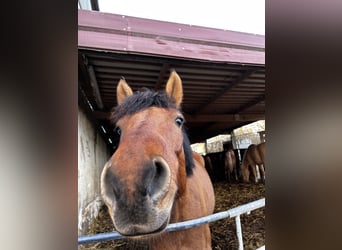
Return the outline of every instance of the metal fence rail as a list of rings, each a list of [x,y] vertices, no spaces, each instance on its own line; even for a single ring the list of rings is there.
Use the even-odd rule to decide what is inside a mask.
[[[242,230],[241,228],[240,215],[245,213],[249,214],[252,211],[265,206],[265,198],[264,198],[230,209],[226,211],[220,212],[210,215],[196,219],[170,224],[167,226],[166,231],[169,232],[187,229],[205,224],[226,218],[235,218],[236,224],[236,231],[239,244],[239,250],[243,250]],[[78,244],[82,244],[94,242],[122,239],[127,237],[121,235],[117,232],[110,232],[106,233],[103,233],[91,235],[79,236],[78,239]],[[264,249],[264,246],[259,249]]]

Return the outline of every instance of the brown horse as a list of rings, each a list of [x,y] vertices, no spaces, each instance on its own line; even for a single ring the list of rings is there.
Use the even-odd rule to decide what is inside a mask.
[[[234,151],[231,149],[229,149],[225,154],[224,159],[225,175],[228,182],[232,182],[231,176],[233,175],[236,182],[237,180],[238,182],[236,163],[236,159]]]
[[[205,155],[204,157],[205,163],[205,167],[211,179],[211,180],[215,180],[215,173],[212,162],[211,163],[211,159],[209,155]]]
[[[250,169],[252,171],[255,182],[256,183],[258,182],[257,173],[257,167],[258,167],[261,173],[261,177],[263,182],[265,182],[265,152],[265,143],[260,143],[262,144],[254,145],[256,144],[251,144],[247,149],[244,154],[242,162],[241,169],[243,180],[245,182],[249,182],[250,173]]]
[[[164,232],[169,223],[184,221],[212,214],[215,206],[215,198],[212,184],[204,166],[204,160],[199,154],[192,152],[189,141],[183,128],[184,118],[180,110],[183,93],[181,80],[176,72],[172,71],[166,85],[166,90],[162,92],[155,92],[148,89],[134,93],[123,78],[119,83],[117,89],[117,100],[119,105],[114,109],[111,118],[117,127],[116,131],[120,134],[120,141],[117,149],[105,166],[101,176],[101,191],[104,201],[107,206],[115,228],[121,234],[133,238],[142,238],[147,240],[151,249],[211,249],[211,236],[208,224],[176,232]]]

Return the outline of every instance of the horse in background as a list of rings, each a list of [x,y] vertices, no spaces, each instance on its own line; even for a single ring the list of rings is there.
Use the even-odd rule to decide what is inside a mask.
[[[249,182],[250,176],[250,171],[252,171],[255,183],[257,183],[259,178],[258,174],[259,176],[260,175],[262,182],[265,183],[265,155],[266,153],[265,142],[259,144],[258,145],[252,144],[248,147],[244,154],[241,166],[241,171],[244,183],[245,182]],[[260,170],[260,174],[257,173],[259,173]]]
[[[232,177],[236,182],[238,181],[237,170],[236,161],[236,157],[234,151],[231,149],[230,149],[225,153],[224,158],[224,160],[225,176],[229,183],[233,182],[232,181]]]
[[[199,154],[192,152],[189,141],[184,128],[184,118],[180,108],[183,96],[182,81],[176,72],[172,71],[166,85],[165,92],[148,90],[140,91],[134,93],[125,80],[121,79],[117,87],[117,98],[118,106],[112,111],[111,120],[116,126],[116,131],[120,138],[118,148],[106,164],[101,175],[101,193],[115,228],[119,233],[131,238],[142,238],[148,241],[150,249],[211,249],[211,238],[210,229],[208,224],[180,231],[170,232],[164,232],[168,224],[202,217],[213,213],[215,204],[215,197],[212,184],[204,165],[204,160]]]
[[[215,178],[215,173],[213,165],[211,159],[209,155],[207,155],[203,156],[203,157],[205,161],[205,167],[212,181],[214,181],[216,177]]]

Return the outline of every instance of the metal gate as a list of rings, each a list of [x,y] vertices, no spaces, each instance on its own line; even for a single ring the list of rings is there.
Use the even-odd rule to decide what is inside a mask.
[[[236,226],[236,232],[238,240],[239,250],[244,250],[243,244],[242,231],[240,219],[240,215],[245,213],[248,214],[252,211],[265,206],[265,198],[263,198],[225,211],[224,211],[196,219],[170,224],[167,226],[166,231],[169,232],[187,229],[205,224],[219,220],[227,218],[235,218]],[[110,232],[106,233],[102,233],[93,235],[78,236],[78,244],[82,244],[94,242],[122,239],[126,237],[121,235],[117,232]],[[265,246],[258,248],[257,250],[265,249]]]

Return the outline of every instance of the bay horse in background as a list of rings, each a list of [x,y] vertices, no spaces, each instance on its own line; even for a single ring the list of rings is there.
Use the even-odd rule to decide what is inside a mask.
[[[244,154],[241,166],[241,171],[244,183],[245,182],[249,182],[250,176],[250,171],[252,171],[255,183],[259,182],[258,181],[257,169],[258,170],[259,169],[261,177],[262,182],[265,183],[265,157],[266,151],[265,146],[265,142],[259,144],[258,145],[252,144],[248,147]]]
[[[189,141],[184,128],[184,118],[180,110],[183,95],[182,82],[176,71],[172,71],[166,85],[165,91],[153,91],[146,89],[134,93],[124,79],[120,80],[117,87],[117,98],[118,106],[112,111],[111,120],[116,126],[116,131],[120,136],[120,141],[117,149],[105,165],[101,175],[101,193],[116,230],[121,234],[134,239],[144,239],[148,242],[150,249],[211,249],[211,238],[210,229],[208,224],[184,230],[172,232],[164,232],[168,224],[202,217],[214,213],[215,199],[213,187],[204,165],[204,161],[200,154],[192,152]]]
[[[229,149],[225,154],[224,158],[224,162],[225,174],[227,180],[231,183],[232,181],[232,175],[236,182],[238,181],[237,170],[236,161],[236,157],[234,151],[231,149]]]
[[[203,156],[203,157],[205,161],[205,167],[212,181],[216,180],[215,179],[215,173],[213,165],[211,159],[209,155],[207,155]]]

